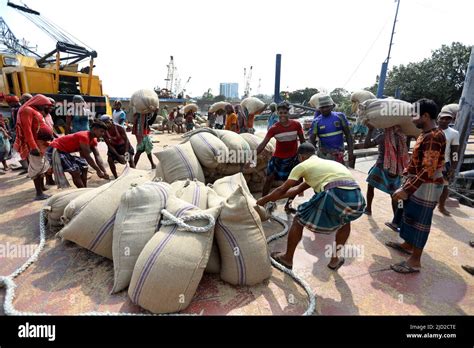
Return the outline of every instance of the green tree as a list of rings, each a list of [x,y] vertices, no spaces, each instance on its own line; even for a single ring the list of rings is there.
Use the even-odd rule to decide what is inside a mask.
[[[336,111],[342,112],[346,115],[349,116],[351,113],[351,106],[352,104],[350,98],[350,92],[349,92],[343,88],[337,88],[330,92],[330,95],[336,105]]]
[[[307,103],[311,97],[315,94],[319,92],[316,88],[304,88],[306,89],[302,89],[291,92],[288,92],[288,101],[291,103],[300,104]],[[283,92],[281,93],[285,93],[287,92]]]
[[[214,104],[216,102],[225,101],[226,99],[227,98],[223,95],[219,95],[213,98],[213,100]]]
[[[457,103],[461,96],[471,49],[472,47],[464,45],[458,42],[454,42],[450,45],[442,45],[442,47],[433,51],[431,57],[427,58],[420,62],[412,63],[393,67],[388,73],[384,91],[384,95],[389,96],[395,96],[398,88],[400,91],[400,98],[409,102],[413,102],[421,98],[428,98],[434,100],[440,107],[450,103]],[[373,92],[377,90],[378,84],[378,83],[368,89]]]

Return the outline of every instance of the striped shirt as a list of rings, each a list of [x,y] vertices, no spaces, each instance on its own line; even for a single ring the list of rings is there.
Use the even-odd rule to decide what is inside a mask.
[[[423,183],[432,183],[443,184],[443,178],[442,171],[444,167],[444,158],[446,143],[446,139],[444,133],[441,129],[433,129],[427,132],[424,132],[418,137],[413,150],[413,154],[410,162],[403,175],[408,177],[402,189],[409,195],[413,194]]]
[[[274,154],[274,157],[280,158],[284,159],[289,158],[296,156],[297,152],[298,144],[298,139],[300,135],[303,136],[303,130],[301,125],[298,121],[290,120],[286,127],[279,122],[273,125],[268,131],[266,137],[269,138],[275,137],[276,141],[276,150]]]

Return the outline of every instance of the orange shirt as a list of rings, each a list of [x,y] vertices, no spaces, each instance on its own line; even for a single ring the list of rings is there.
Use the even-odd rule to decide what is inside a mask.
[[[236,132],[239,133],[238,124],[238,117],[235,113],[231,113],[226,116],[225,130],[232,130],[232,125],[235,125],[236,127]]]

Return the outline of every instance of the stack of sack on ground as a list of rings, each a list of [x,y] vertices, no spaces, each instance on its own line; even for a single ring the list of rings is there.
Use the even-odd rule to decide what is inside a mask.
[[[168,183],[150,181],[149,173],[127,168],[125,173],[116,180],[101,187],[92,189],[72,190],[53,196],[48,203],[48,222],[56,228],[61,223],[65,225],[57,235],[74,242],[98,254],[113,259],[114,277],[113,293],[127,289],[132,302],[154,313],[172,313],[185,309],[192,300],[204,272],[219,274],[222,280],[237,286],[250,286],[263,282],[271,276],[271,265],[262,220],[268,217],[251,194],[241,173],[218,180],[211,186],[195,180],[185,180]]]
[[[418,136],[420,133],[420,129],[416,128],[412,121],[413,106],[408,102],[396,99],[388,98],[386,99],[369,99],[359,104],[358,113],[358,117],[363,124],[370,124],[377,128],[387,128],[399,125],[406,136]]]
[[[234,132],[223,130],[217,130],[205,128],[190,132],[184,135],[186,141],[176,146],[168,147],[155,154],[159,161],[156,172],[156,176],[171,184],[177,180],[195,179],[207,183],[212,183],[220,178],[238,173],[243,173],[249,185],[251,192],[258,192],[262,189],[268,163],[275,149],[275,139],[271,140],[259,156],[255,157],[257,147],[263,140],[262,136],[250,134],[238,134]],[[251,165],[245,165],[251,161]]]

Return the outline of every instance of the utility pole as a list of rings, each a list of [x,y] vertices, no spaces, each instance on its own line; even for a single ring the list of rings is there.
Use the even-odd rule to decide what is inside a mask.
[[[275,79],[274,98],[274,102],[278,104],[279,103],[281,102],[280,89],[281,69],[281,54],[277,54],[276,57],[276,62]]]
[[[393,38],[395,33],[395,29],[399,10],[400,0],[396,0],[397,4],[396,12],[394,20],[393,25],[390,42],[387,58],[386,59],[382,64],[378,87],[377,92],[377,98],[383,98],[384,92],[384,87],[390,58],[391,50],[393,43]]]
[[[466,75],[462,95],[459,104],[460,108],[456,119],[454,127],[460,134],[458,157],[458,165],[455,174],[457,176],[463,163],[466,147],[468,142],[472,127],[474,112],[474,47],[472,47]]]

